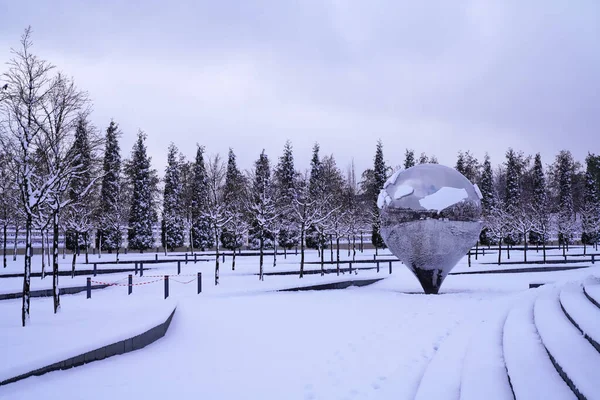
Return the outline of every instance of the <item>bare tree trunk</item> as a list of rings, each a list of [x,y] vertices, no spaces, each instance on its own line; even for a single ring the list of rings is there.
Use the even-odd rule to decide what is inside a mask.
[[[77,231],[75,234],[75,247],[73,251],[72,264],[72,273],[71,277],[74,278],[75,274],[76,256],[77,258],[78,250],[78,246],[79,234]]]
[[[329,235],[330,243],[330,261],[333,262],[333,238],[331,234]]]
[[[236,253],[235,248],[232,255],[232,271],[236,270],[235,269],[236,259]]]
[[[7,226],[8,225],[4,224],[3,229],[3,268],[7,268]]]
[[[44,235],[43,230],[40,231],[41,237],[41,279],[44,279],[45,277],[46,264],[45,259],[45,250]]]
[[[499,239],[498,244],[498,260],[497,262],[499,266],[501,263],[501,257],[502,245],[502,241],[503,240]]]
[[[524,237],[525,237],[524,244],[524,262],[527,263],[527,258],[528,244],[527,240],[526,231]]]
[[[98,258],[101,258],[102,250],[102,244],[103,232],[101,231],[98,236]]]
[[[219,239],[217,231],[217,229],[215,229],[215,236],[216,242],[215,240],[216,251],[215,270],[215,286],[219,284]]]
[[[507,259],[510,260],[510,247],[511,247],[510,243],[507,243],[506,247],[507,255]]]
[[[284,246],[284,259],[287,259],[287,247]]]
[[[319,245],[321,249],[320,259],[321,269],[321,276],[324,276],[325,273],[324,268],[324,249],[321,241],[320,240]]]
[[[273,244],[274,250],[273,263],[273,267],[276,267],[277,261],[277,243],[276,239],[274,239]]]
[[[363,233],[361,230],[360,235],[360,248],[361,254],[364,250],[363,237]]]
[[[546,244],[545,239],[542,244],[543,250],[543,262],[545,265],[546,261]]]
[[[88,238],[89,234],[87,231],[84,235],[85,253],[85,263],[88,264],[89,264],[89,243]]]
[[[350,247],[351,239],[349,234],[347,237],[347,257],[349,258],[351,254],[351,249]]]
[[[47,262],[49,266],[52,264],[50,250],[49,236],[49,232],[50,231],[46,230],[45,238],[46,242],[46,246]]]
[[[355,261],[356,251],[356,237],[357,236],[353,235],[352,242],[352,248],[353,252],[352,257],[353,261]]]
[[[338,274],[339,276],[340,262],[340,240],[339,236],[336,236],[336,259]]]
[[[22,313],[22,326],[25,327],[30,315],[30,286],[31,272],[32,250],[32,228],[33,222],[31,214],[26,216],[25,232],[26,236],[25,241],[24,270],[23,290]]]
[[[304,263],[305,259],[304,248],[304,236],[305,234],[304,229],[304,224],[302,224],[300,241],[301,251],[300,270],[299,278],[303,278],[304,274]]]
[[[18,224],[15,228],[14,240],[13,247],[14,251],[13,252],[13,261],[16,261],[17,257],[18,245],[18,237],[19,229]]]
[[[60,301],[58,285],[59,273],[59,266],[58,262],[59,252],[59,231],[58,216],[58,212],[55,212],[53,218],[53,254],[52,258],[53,272],[53,297],[54,313],[56,314],[60,308]]]
[[[259,255],[259,280],[264,281],[263,269],[264,255],[264,234],[265,233],[261,232],[260,244]]]

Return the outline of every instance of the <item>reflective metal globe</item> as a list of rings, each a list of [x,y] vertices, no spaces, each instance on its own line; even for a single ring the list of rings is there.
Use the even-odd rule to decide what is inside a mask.
[[[422,164],[394,174],[390,177],[379,194],[378,205],[381,211],[381,235],[389,249],[412,271],[427,294],[435,294],[450,271],[477,241],[482,227],[480,195],[479,189],[460,173],[454,169],[437,164]]]

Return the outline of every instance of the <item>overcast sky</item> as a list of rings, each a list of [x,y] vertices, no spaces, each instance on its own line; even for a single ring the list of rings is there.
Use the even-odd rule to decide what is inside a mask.
[[[494,164],[502,162],[508,146],[529,153],[541,152],[544,162],[551,162],[559,149],[569,149],[581,161],[589,151],[600,153],[600,2],[596,0],[465,1],[331,0],[146,1],[0,0],[0,62],[7,62],[25,27],[32,25],[35,52],[75,79],[79,87],[88,91],[94,103],[93,123],[103,131],[113,117],[123,130],[122,153],[128,158],[138,128],[148,134],[148,146],[155,167],[163,173],[168,143],[172,141],[191,159],[197,142],[205,146],[208,153],[226,154],[229,147],[234,148],[241,168],[249,168],[264,147],[274,163],[288,138],[294,146],[297,168],[307,168],[312,145],[319,141],[323,155],[334,153],[339,166],[344,169],[354,157],[358,171],[371,166],[377,139],[383,140],[385,160],[392,165],[401,164],[406,147],[437,156],[441,164],[454,165],[458,150],[471,150],[480,160],[489,151]]]

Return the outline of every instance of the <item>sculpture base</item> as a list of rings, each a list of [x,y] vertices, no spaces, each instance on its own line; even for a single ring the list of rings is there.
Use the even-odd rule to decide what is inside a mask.
[[[417,278],[423,289],[426,294],[438,294],[440,287],[443,282],[445,277],[440,270],[430,270],[422,269],[412,266],[411,269],[413,273]]]

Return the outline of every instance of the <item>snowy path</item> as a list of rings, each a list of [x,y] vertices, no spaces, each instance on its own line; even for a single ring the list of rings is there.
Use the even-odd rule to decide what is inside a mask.
[[[418,296],[384,292],[365,288],[328,292],[282,293],[180,300],[177,313],[166,336],[142,351],[83,366],[73,370],[55,372],[0,388],[0,394],[12,399],[25,399],[42,396],[47,399],[77,398],[84,392],[87,399],[156,397],[246,398],[280,399],[413,398],[424,370],[436,350],[455,327],[475,316],[483,316],[495,302],[495,297],[485,298],[475,295]],[[74,390],[58,391],[58,387],[69,387]],[[111,377],[98,380],[99,376]]]

